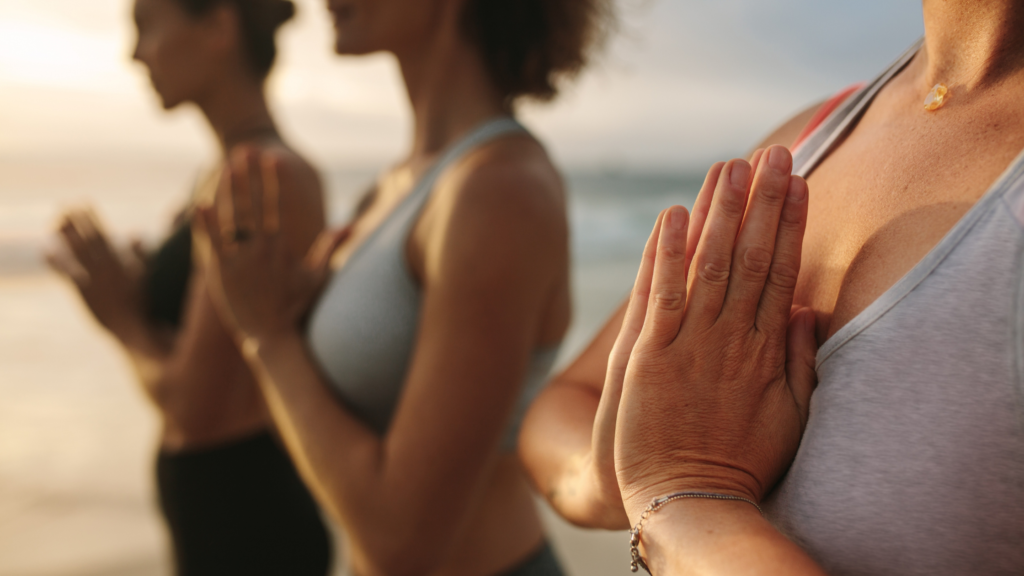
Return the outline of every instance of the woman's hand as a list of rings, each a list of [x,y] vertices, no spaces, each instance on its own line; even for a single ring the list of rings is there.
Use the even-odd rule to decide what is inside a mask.
[[[216,194],[214,206],[200,209],[195,220],[198,232],[208,239],[211,249],[208,273],[210,290],[225,322],[239,343],[259,343],[279,335],[296,331],[326,281],[331,256],[337,247],[347,236],[348,230],[322,232],[305,256],[292,254],[280,232],[280,194],[289,194],[290,190],[281,190],[279,184],[289,180],[282,177],[284,162],[276,153],[242,149],[232,155]]]
[[[133,243],[131,253],[123,255],[117,253],[111,246],[96,215],[90,210],[76,210],[66,214],[61,222],[58,233],[65,249],[47,255],[47,261],[54,270],[70,279],[97,320],[107,329],[122,341],[136,337],[145,327],[143,286],[145,267],[141,246],[137,243]]]
[[[645,246],[639,271],[620,330],[608,358],[607,368],[601,398],[595,418],[592,442],[592,454],[591,463],[598,494],[605,508],[622,511],[621,495],[615,469],[614,447],[616,423],[622,390],[630,357],[642,330],[651,288],[651,278],[655,263],[660,233],[668,208],[659,214],[652,232]],[[694,204],[694,225],[689,227],[685,266],[689,266],[713,200],[716,185],[724,163],[716,163],[710,170]],[[757,149],[752,158],[752,163],[757,166],[763,151]]]
[[[687,238],[689,222],[685,208],[674,207],[661,219],[653,263],[645,259],[635,293],[648,295],[642,327],[627,364],[615,432],[615,466],[627,513],[635,523],[652,499],[679,491],[701,491],[731,494],[759,502],[783,474],[795,455],[807,418],[810,395],[815,385],[813,315],[809,309],[791,310],[807,210],[807,187],[802,178],[791,176],[792,157],[784,147],[775,146],[766,151],[751,185],[751,165],[736,159],[708,177],[716,191],[696,249]]]

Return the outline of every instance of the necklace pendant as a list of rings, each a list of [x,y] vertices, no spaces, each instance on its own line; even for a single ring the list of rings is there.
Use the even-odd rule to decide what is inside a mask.
[[[945,103],[948,92],[948,87],[940,83],[934,86],[927,96],[924,103],[924,107],[926,111],[933,111],[942,107]]]

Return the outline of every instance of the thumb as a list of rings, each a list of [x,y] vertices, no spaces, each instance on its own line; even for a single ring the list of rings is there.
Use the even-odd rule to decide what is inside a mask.
[[[344,228],[333,230],[327,230],[321,233],[312,246],[307,254],[306,263],[307,267],[315,272],[318,277],[326,276],[332,257],[337,250],[339,246],[347,240],[351,234],[351,227],[344,227]]]
[[[815,336],[815,315],[812,309],[804,307],[796,310],[791,315],[787,333],[787,352],[786,365],[787,381],[800,412],[802,426],[806,426],[808,418],[810,398],[817,384],[817,377],[815,368],[818,345]]]

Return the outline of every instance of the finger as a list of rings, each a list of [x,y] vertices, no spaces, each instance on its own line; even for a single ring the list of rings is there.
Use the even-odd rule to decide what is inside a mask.
[[[49,251],[44,254],[44,258],[49,267],[57,273],[66,277],[81,289],[88,283],[88,276],[84,269],[73,260],[66,252]]]
[[[614,471],[614,438],[617,416],[628,362],[633,349],[643,330],[656,258],[658,241],[668,210],[663,210],[659,215],[645,246],[637,277],[622,319],[618,334],[609,355],[604,384],[595,416],[593,430],[592,445],[597,451],[594,456],[609,469]]]
[[[759,159],[764,152],[764,148],[759,148],[752,152],[748,160],[752,167],[756,169]]]
[[[737,159],[729,162],[724,166],[716,188],[710,211],[693,258],[693,276],[690,281],[690,300],[688,308],[696,320],[706,323],[713,323],[721,312],[729,279],[733,249],[747,203],[751,168],[747,162]]]
[[[81,212],[74,219],[75,227],[83,241],[85,249],[88,253],[92,269],[93,268],[110,266],[115,257],[111,253],[110,247],[107,244],[105,239],[95,228],[93,224],[85,213]]]
[[[265,152],[260,158],[263,191],[262,202],[263,217],[262,222],[263,230],[269,234],[276,234],[280,228],[280,174],[283,169],[283,164],[278,156],[270,152]]]
[[[789,387],[800,413],[802,428],[806,426],[809,414],[809,407],[811,396],[817,384],[816,367],[817,343],[815,337],[815,313],[809,308],[801,308],[792,314],[788,324],[787,339],[786,374]]]
[[[340,245],[350,237],[351,233],[351,227],[346,227],[341,229],[325,231],[320,234],[309,251],[306,261],[308,268],[315,271],[318,275],[326,273],[330,265],[332,257]]]
[[[99,216],[92,207],[86,207],[81,213],[82,218],[88,225],[96,236],[105,240],[107,236],[106,231]]]
[[[242,149],[245,157],[247,171],[249,215],[250,221],[246,222],[247,229],[257,235],[264,233],[263,219],[264,215],[264,175],[262,159],[263,153],[260,149],[250,146],[246,146]]]
[[[755,325],[761,330],[771,330],[780,329],[785,325],[796,288],[801,261],[803,239],[807,221],[809,195],[806,180],[797,176],[791,176],[775,242],[774,253],[770,269],[756,314]]]
[[[120,265],[120,260],[108,241],[107,236],[101,221],[98,216],[92,208],[88,207],[80,212],[79,216],[82,225],[86,230],[86,236],[92,250],[97,259],[105,264],[115,264]]]
[[[640,266],[621,326],[609,359],[609,370],[606,376],[606,387],[610,385],[608,380],[612,380],[612,385],[621,385],[629,355],[641,333],[647,311],[655,265],[658,242],[668,209],[661,212],[656,220],[655,225],[645,245]]]
[[[758,148],[760,149],[755,150],[750,159],[749,162],[751,166],[751,180],[750,184],[753,185],[753,180],[759,168],[761,161],[764,157],[765,149]]]
[[[240,149],[231,154],[231,197],[233,210],[231,231],[240,232],[246,232],[250,233],[255,230],[257,221],[254,213],[253,188],[256,183],[250,171],[251,165],[249,151],[245,149]]]
[[[226,250],[225,237],[220,227],[220,211],[215,207],[201,207],[196,210],[193,220],[193,229],[201,236],[207,239],[212,254],[219,258],[223,257]]]
[[[789,189],[792,157],[784,146],[772,146],[766,151],[754,178],[746,213],[733,253],[733,263],[723,312],[752,326],[755,324],[755,317],[773,261],[773,256],[780,219]]]
[[[69,213],[68,217],[72,224],[76,229],[83,240],[87,242],[91,242],[96,234],[93,224],[90,220],[84,208],[79,210],[75,210]]]
[[[721,173],[725,163],[719,162],[712,166],[708,173],[691,211],[687,242],[687,270],[689,268],[698,245],[699,238],[703,231]]]
[[[682,325],[686,305],[687,283],[686,252],[686,242],[689,219],[687,210],[679,205],[669,209],[662,226],[659,236],[647,310],[643,328],[643,338],[656,347],[663,347],[674,341]]]
[[[75,258],[81,265],[86,267],[90,265],[94,262],[94,257],[89,249],[87,241],[83,237],[79,229],[75,224],[70,214],[66,216],[59,229],[59,233]]]
[[[216,225],[206,221],[205,231],[211,240],[216,236],[220,239],[231,239],[236,231],[234,199],[234,180],[232,163],[229,161],[224,164],[214,202],[215,213],[217,217]]]

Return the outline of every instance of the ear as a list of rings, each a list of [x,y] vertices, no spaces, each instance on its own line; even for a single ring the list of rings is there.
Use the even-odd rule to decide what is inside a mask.
[[[241,25],[238,10],[230,3],[220,3],[203,17],[204,24],[207,30],[211,55],[215,54],[220,56],[227,55],[240,55],[241,37]]]

